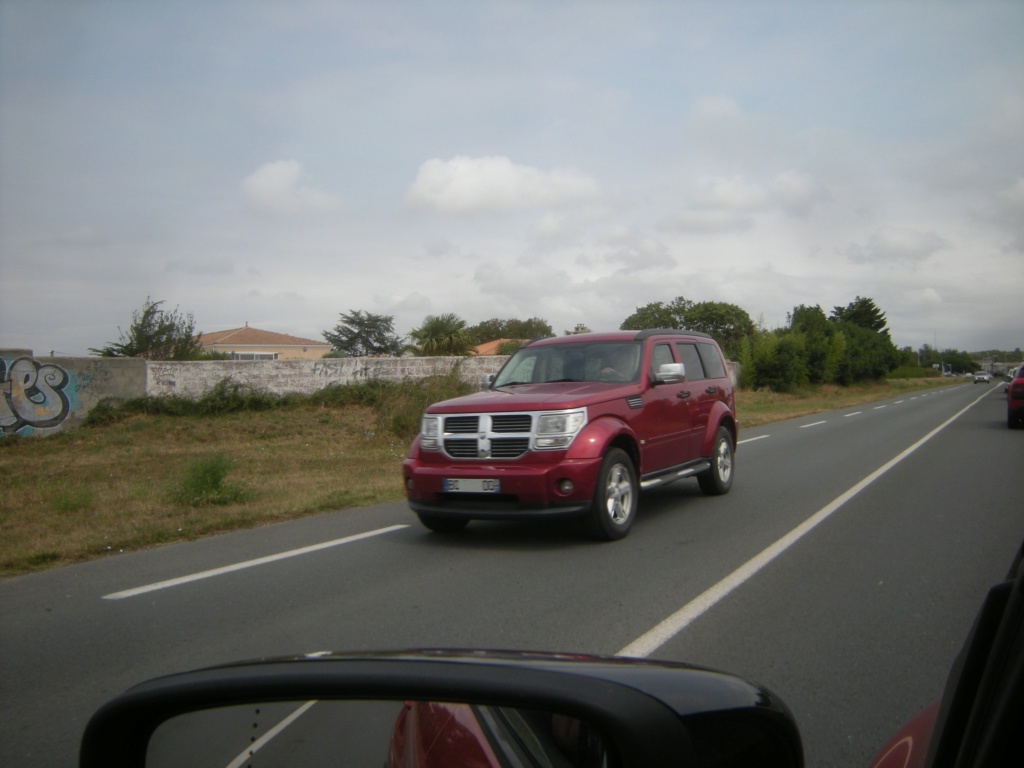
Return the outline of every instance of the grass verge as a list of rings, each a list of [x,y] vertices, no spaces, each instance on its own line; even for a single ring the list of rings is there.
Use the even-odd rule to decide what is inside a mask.
[[[174,415],[156,410],[152,403],[104,412],[101,423],[45,438],[0,438],[0,578],[118,553],[335,510],[401,499],[400,465],[425,404],[458,393],[460,387],[441,379],[414,390],[372,384],[346,391],[326,392],[310,398],[262,402],[256,410],[231,410],[220,415]],[[864,403],[943,384],[949,380],[904,380],[849,388],[823,387],[796,394],[742,391],[736,396],[741,429],[784,419]],[[176,413],[188,414],[188,409],[178,402]]]

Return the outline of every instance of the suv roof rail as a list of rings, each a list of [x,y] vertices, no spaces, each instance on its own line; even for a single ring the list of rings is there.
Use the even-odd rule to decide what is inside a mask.
[[[656,329],[646,329],[639,332],[635,338],[638,340],[648,338],[655,335],[685,335],[702,337],[707,338],[713,338],[710,334],[702,332],[684,329]]]

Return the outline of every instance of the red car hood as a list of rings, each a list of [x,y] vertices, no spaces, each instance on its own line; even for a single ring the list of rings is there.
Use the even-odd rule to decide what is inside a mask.
[[[615,385],[592,382],[557,382],[541,384],[524,384],[483,391],[433,404],[427,412],[433,414],[543,410],[548,411],[580,407],[626,396],[639,390],[639,385],[634,383]]]

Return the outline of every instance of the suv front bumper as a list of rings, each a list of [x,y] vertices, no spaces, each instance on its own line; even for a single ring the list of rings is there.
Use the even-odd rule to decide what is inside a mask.
[[[403,474],[407,499],[412,511],[468,519],[519,519],[529,516],[564,516],[579,515],[589,510],[602,458],[565,459],[563,451],[550,456],[551,461],[543,463],[521,462],[458,463],[445,460],[437,463],[410,457],[403,462]],[[500,493],[451,493],[444,490],[445,479],[487,479],[500,481]],[[566,493],[559,489],[567,481],[572,484],[572,492]]]

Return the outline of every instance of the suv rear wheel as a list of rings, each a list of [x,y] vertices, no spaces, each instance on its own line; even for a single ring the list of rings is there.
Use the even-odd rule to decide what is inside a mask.
[[[728,430],[724,427],[719,427],[716,436],[711,458],[711,468],[698,476],[699,487],[706,495],[721,495],[726,493],[730,490],[733,478],[734,460],[732,437]]]
[[[638,505],[639,486],[633,462],[625,451],[613,447],[604,457],[595,490],[588,522],[591,533],[596,537],[603,540],[617,540],[626,536],[635,519]]]

